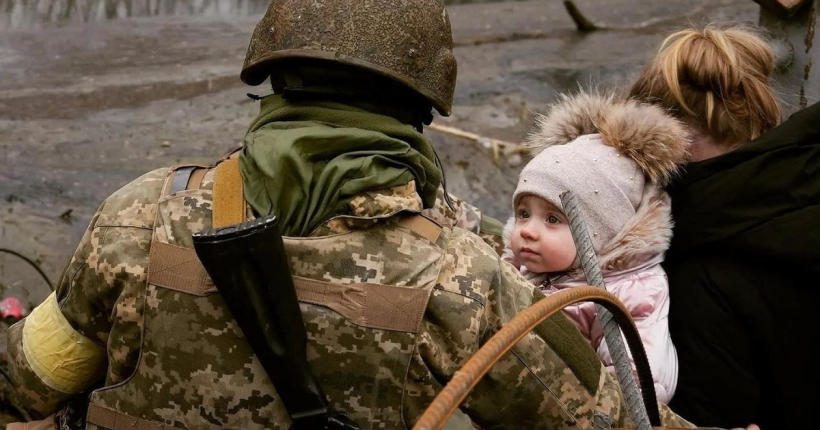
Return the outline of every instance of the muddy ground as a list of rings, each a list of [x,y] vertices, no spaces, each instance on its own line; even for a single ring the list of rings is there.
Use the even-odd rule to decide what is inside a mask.
[[[39,264],[52,282],[56,284],[94,210],[107,195],[148,170],[176,163],[209,163],[240,143],[245,129],[259,107],[245,93],[266,93],[266,87],[247,88],[237,79],[252,28],[263,8],[262,1],[208,2],[146,0],[144,10],[138,1],[97,0],[73,1],[48,1],[0,0],[0,246],[24,254]],[[577,0],[576,4],[592,20],[615,28],[609,31],[578,33],[560,1],[551,0],[450,5],[459,69],[454,115],[434,121],[492,138],[518,143],[532,125],[533,116],[560,93],[591,85],[612,86],[627,83],[665,35],[673,29],[712,21],[757,21],[759,7],[750,0]],[[516,155],[494,157],[492,149],[481,143],[430,130],[426,131],[444,162],[449,190],[498,218],[505,218],[521,161]],[[14,295],[29,307],[41,301],[50,291],[37,272],[14,256],[0,253],[0,297]]]

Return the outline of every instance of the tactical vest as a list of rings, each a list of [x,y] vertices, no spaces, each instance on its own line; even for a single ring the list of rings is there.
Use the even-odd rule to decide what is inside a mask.
[[[158,204],[148,264],[147,286],[144,298],[142,343],[136,371],[126,381],[93,392],[87,418],[87,429],[141,430],[288,429],[290,421],[275,389],[194,253],[191,233],[244,220],[246,210],[236,158],[228,159],[213,169],[198,167],[177,168],[169,174]],[[417,214],[397,213],[366,229],[324,237],[284,238],[308,336],[307,354],[311,368],[334,409],[345,412],[363,428],[408,428],[403,400],[412,386],[411,362],[425,309],[440,272],[450,231]],[[199,185],[214,178],[213,191]]]

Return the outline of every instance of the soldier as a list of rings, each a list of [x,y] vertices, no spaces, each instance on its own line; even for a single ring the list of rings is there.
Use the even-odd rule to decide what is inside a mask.
[[[419,213],[436,205],[442,174],[431,145],[421,133],[433,107],[444,115],[450,114],[456,75],[449,18],[441,0],[287,0],[274,0],[254,31],[240,78],[252,86],[271,79],[274,94],[261,99],[261,111],[248,130],[242,148],[211,167],[189,166],[151,171],[111,195],[97,210],[56,291],[9,332],[9,365],[22,402],[39,417],[53,414],[73,398],[89,404],[84,425],[63,408],[53,421],[62,428],[117,429],[287,429],[297,417],[281,400],[290,393],[277,391],[193,251],[193,233],[275,213],[280,221],[308,338],[307,358],[329,404],[362,428],[409,428],[463,363],[513,316],[543,297],[474,233],[457,227],[454,212],[434,207],[439,223]],[[589,428],[602,419],[616,427],[627,424],[619,386],[572,324],[559,314],[525,337],[477,386],[463,407],[476,424],[486,428]],[[692,427],[663,407],[665,426]]]

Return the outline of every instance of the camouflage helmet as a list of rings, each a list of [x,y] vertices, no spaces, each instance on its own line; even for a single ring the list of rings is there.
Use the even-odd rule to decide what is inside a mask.
[[[250,42],[241,75],[242,82],[254,86],[263,83],[281,62],[296,59],[326,60],[371,71],[403,84],[425,99],[443,115],[448,116],[451,111],[457,71],[456,61],[452,51],[453,43],[449,18],[443,2],[437,0],[273,0],[266,14],[257,25]]]

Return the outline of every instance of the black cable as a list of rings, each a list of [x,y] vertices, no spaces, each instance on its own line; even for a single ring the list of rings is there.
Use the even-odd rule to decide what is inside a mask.
[[[444,199],[447,205],[451,211],[456,212],[456,209],[448,192],[446,184],[446,179],[443,165],[436,151],[433,150],[435,161],[434,159],[436,165],[439,169],[441,174],[441,184],[443,191]]]
[[[4,252],[15,256],[25,261],[35,268],[45,281],[48,285],[52,292],[55,290],[53,284],[37,263],[25,256],[15,251],[8,249],[4,248],[0,248],[0,252]]]

